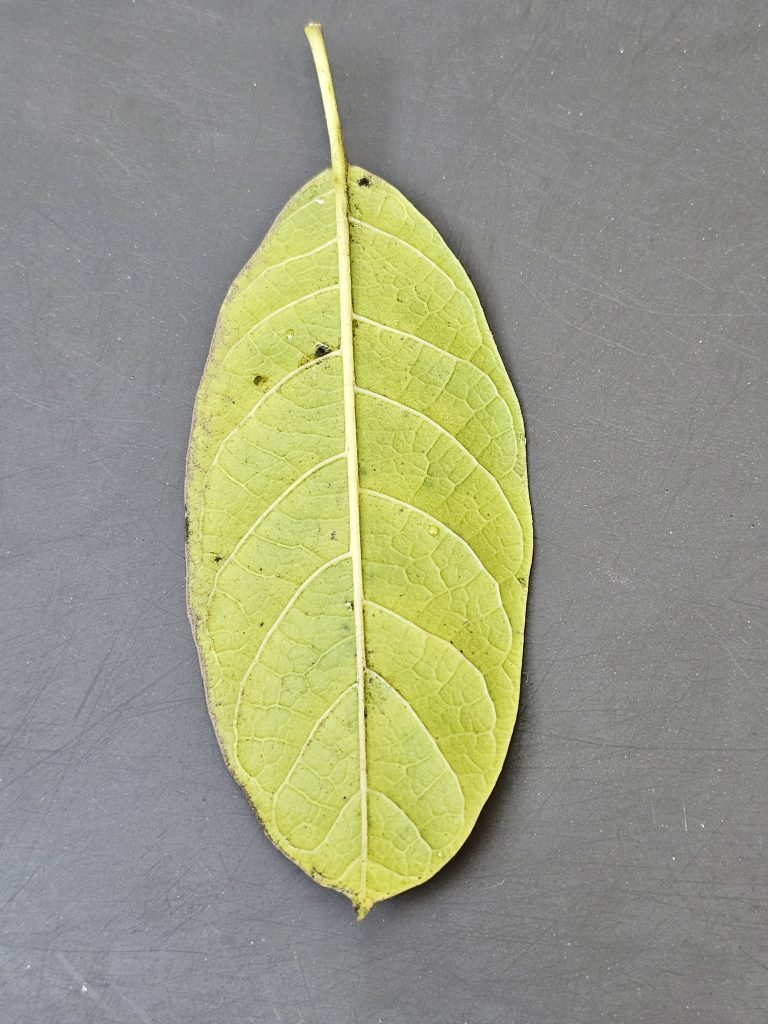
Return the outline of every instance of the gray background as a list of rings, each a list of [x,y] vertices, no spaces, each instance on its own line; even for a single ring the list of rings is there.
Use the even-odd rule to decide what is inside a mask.
[[[768,1000],[766,674],[768,663],[766,540],[768,149],[765,3],[463,2],[219,0],[8,0],[0,4],[0,269],[2,514],[0,1004],[8,1024],[348,1024],[636,1024],[763,1024]],[[526,412],[537,539],[522,712],[504,775],[464,850],[435,880],[355,921],[346,900],[313,884],[271,847],[223,764],[208,720],[184,603],[182,482],[191,405],[223,293],[288,196],[329,160],[318,92],[302,26],[312,16],[325,22],[351,157],[400,186],[443,232],[474,278]]]

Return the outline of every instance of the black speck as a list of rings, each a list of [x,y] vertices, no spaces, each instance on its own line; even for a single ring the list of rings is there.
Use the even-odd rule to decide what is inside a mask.
[[[213,559],[215,563],[220,563],[222,560],[223,556],[219,555],[215,555]]]
[[[370,179],[365,176],[358,179],[358,185],[365,187],[370,187]]]
[[[327,346],[323,344],[319,344],[315,349],[314,358],[320,358],[330,353],[331,349]]]
[[[185,512],[185,537],[187,540],[189,539],[190,529],[189,515]]]
[[[257,386],[262,385],[266,381],[266,377],[260,374],[256,374],[253,378],[253,384]]]

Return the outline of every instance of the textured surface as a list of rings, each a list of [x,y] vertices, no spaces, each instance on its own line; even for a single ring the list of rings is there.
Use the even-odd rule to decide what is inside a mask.
[[[431,224],[394,187],[360,167],[348,169],[352,322],[352,387],[343,375],[336,212],[331,170],[312,179],[289,201],[258,251],[235,280],[222,308],[196,405],[188,466],[189,606],[205,674],[209,705],[225,758],[274,842],[312,877],[347,894],[360,912],[431,877],[463,844],[500,771],[518,706],[524,619],[532,546],[523,428],[519,407],[470,281]],[[362,614],[356,617],[350,503],[359,522]],[[345,455],[345,431],[357,433],[357,454]],[[354,424],[346,423],[348,390]],[[347,492],[351,468],[355,494]]]
[[[0,360],[2,623],[0,754],[0,1016],[21,1024],[378,1024],[649,1024],[764,1024],[768,993],[766,678],[768,647],[765,439],[768,434],[766,141],[766,4],[602,2],[344,3],[239,0],[5,0],[0,35]],[[430,882],[376,908],[363,923],[272,848],[222,761],[203,701],[184,601],[182,487],[190,411],[222,296],[289,194],[327,165],[327,141],[302,25],[312,15],[327,24],[332,59],[345,55],[338,84],[349,153],[402,189],[439,229],[470,274],[524,406],[539,550],[532,575],[521,706],[508,764],[464,849]]]

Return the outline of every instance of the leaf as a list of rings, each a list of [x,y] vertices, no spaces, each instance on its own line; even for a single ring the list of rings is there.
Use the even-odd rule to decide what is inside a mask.
[[[225,758],[275,844],[318,882],[347,893],[362,916],[377,902],[427,880],[457,851],[467,837],[500,771],[516,716],[532,536],[521,412],[474,291],[464,271],[432,225],[391,184],[346,161],[321,29],[308,26],[329,128],[333,167],[310,181],[289,201],[258,251],[235,280],[223,304],[196,404],[188,460],[188,601],[213,721]]]

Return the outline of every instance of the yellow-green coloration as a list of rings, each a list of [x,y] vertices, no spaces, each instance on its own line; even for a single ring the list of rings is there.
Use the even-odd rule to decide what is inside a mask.
[[[473,288],[462,268],[431,224],[391,185],[346,161],[320,26],[308,26],[331,137],[332,165],[292,197],[256,254],[236,279],[224,303],[196,404],[188,462],[188,602],[204,673],[210,711],[225,758],[275,844],[318,882],[348,894],[362,917],[373,904],[429,879],[463,845],[501,769],[517,711],[525,607],[532,543],[522,420],[517,402]]]

